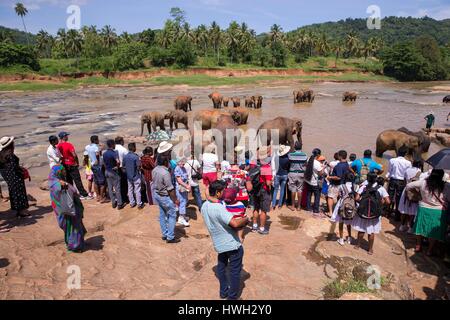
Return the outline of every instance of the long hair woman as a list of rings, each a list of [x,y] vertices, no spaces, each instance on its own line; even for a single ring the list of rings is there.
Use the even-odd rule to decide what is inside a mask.
[[[71,185],[66,182],[66,173],[64,167],[61,165],[56,165],[52,167],[48,180],[52,207],[56,215],[59,226],[64,232],[64,239],[68,250],[72,252],[81,252],[84,248],[84,237],[87,232],[83,224],[83,217],[84,209],[77,190]],[[75,210],[74,215],[70,215],[64,212],[62,208],[62,202],[63,192],[67,192],[73,199]]]
[[[319,214],[320,198],[321,193],[321,189],[319,183],[319,179],[323,174],[324,168],[320,161],[321,154],[321,150],[316,148],[313,151],[308,161],[305,172],[305,179],[307,190],[306,203],[307,211],[312,211],[316,214]],[[311,199],[314,194],[314,203],[311,208]]]
[[[433,253],[433,249],[436,241],[445,241],[445,233],[447,228],[445,212],[443,209],[444,201],[444,195],[443,193],[445,186],[444,176],[445,174],[444,170],[434,169],[426,180],[422,180],[410,183],[406,188],[408,190],[414,189],[420,193],[421,199],[415,222],[413,229],[413,233],[417,236],[415,252],[420,252],[422,249],[422,243],[423,237],[427,237],[429,244],[426,254],[430,257]]]

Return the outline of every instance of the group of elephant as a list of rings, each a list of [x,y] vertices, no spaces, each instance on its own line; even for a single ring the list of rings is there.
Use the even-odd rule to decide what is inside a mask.
[[[238,97],[226,97],[221,94],[217,92],[212,92],[208,97],[212,100],[214,109],[220,109],[223,107],[229,107],[230,103],[232,103],[234,108],[237,108],[241,106],[241,99]],[[246,108],[262,109],[263,97],[260,95],[254,95],[245,98],[244,100]]]
[[[382,157],[384,152],[390,150],[394,150],[398,154],[399,149],[402,147],[406,147],[408,150],[408,154],[412,156],[415,159],[421,159],[422,153],[428,153],[431,143],[431,138],[427,134],[422,131],[416,132],[411,131],[403,127],[397,130],[388,130],[384,131],[378,136],[376,144],[376,156],[380,158]]]
[[[306,102],[307,103],[313,103],[315,99],[315,95],[313,90],[308,89],[302,90],[304,89],[300,89],[293,92],[294,100],[294,104]],[[342,100],[345,102],[349,101],[350,102],[354,102],[357,100],[358,94],[355,92],[346,91],[348,92],[344,92]]]

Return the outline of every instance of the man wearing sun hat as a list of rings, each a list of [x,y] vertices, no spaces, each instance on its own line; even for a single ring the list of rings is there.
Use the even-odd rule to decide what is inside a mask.
[[[275,210],[278,203],[278,209],[282,207],[284,203],[285,194],[286,186],[288,180],[289,166],[289,159],[288,154],[290,150],[290,146],[280,145],[277,152],[278,160],[278,164],[274,181],[274,190],[272,198],[272,209]],[[277,201],[278,190],[280,193],[280,199]]]
[[[89,199],[87,200],[94,199],[89,196],[83,185],[80,174],[79,169],[79,161],[74,146],[68,141],[69,133],[62,130],[59,134],[60,143],[56,146],[61,156],[61,162],[64,167],[66,171],[67,181],[70,184],[75,184],[81,196],[80,199],[84,200]]]

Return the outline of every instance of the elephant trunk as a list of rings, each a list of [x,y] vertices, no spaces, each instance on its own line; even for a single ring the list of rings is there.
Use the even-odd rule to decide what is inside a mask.
[[[140,136],[143,136],[144,128],[144,121],[141,121],[141,132]]]

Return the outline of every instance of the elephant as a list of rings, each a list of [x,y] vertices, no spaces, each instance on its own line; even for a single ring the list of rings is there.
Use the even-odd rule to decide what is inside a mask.
[[[304,91],[300,90],[299,91],[295,91],[293,92],[294,98],[294,104],[297,103],[303,102],[304,95]]]
[[[419,144],[420,150],[423,154],[428,152],[431,145],[431,139],[427,134],[422,131],[414,132],[411,131],[406,128],[402,127],[403,128],[398,129],[398,131],[408,134],[408,135],[417,137],[419,140]]]
[[[236,123],[238,125],[246,125],[248,122],[249,113],[248,109],[239,107],[230,110],[230,113],[233,119]]]
[[[220,115],[218,119],[217,125],[213,129],[213,135],[215,130],[220,131],[224,141],[222,141],[223,150],[223,154],[220,154],[220,148],[219,151],[219,159],[223,158],[233,160],[234,158],[234,149],[238,144],[241,138],[241,132],[238,127],[234,119],[228,115]],[[220,142],[216,140],[216,135],[214,141],[218,147],[220,146]],[[232,136],[232,140],[230,139]],[[233,136],[230,135],[233,134]]]
[[[448,95],[443,98],[443,103],[450,103],[450,95]]]
[[[274,119],[265,122],[258,128],[257,136],[259,136],[260,131],[264,129],[267,130],[267,141],[264,141],[260,135],[260,138],[262,143],[268,142],[267,143],[268,146],[272,141],[271,130],[278,130],[279,135],[279,144],[289,145],[293,151],[294,147],[294,141],[293,136],[296,136],[297,140],[302,144],[302,120],[298,118],[292,118],[278,117]]]
[[[247,97],[245,100],[245,107],[250,108],[254,108],[255,106],[255,102],[252,97]]]
[[[153,131],[156,131],[157,127],[159,126],[161,130],[165,130],[165,119],[164,115],[159,112],[147,112],[149,113],[144,113],[141,117],[141,136],[143,135],[144,131],[144,125],[147,124],[147,126],[149,134],[151,134],[153,128]]]
[[[223,96],[219,93],[217,92],[213,92],[215,93],[211,93],[208,97],[213,101],[213,107],[216,109],[221,109],[223,100]]]
[[[217,125],[220,116],[222,115],[231,116],[229,112],[217,110],[199,110],[195,115],[193,119],[194,123],[197,122],[201,122],[202,126],[202,130],[209,130]]]
[[[313,90],[306,90],[305,92],[304,90],[303,102],[307,102],[310,103],[314,102],[315,98],[315,95]]]
[[[241,106],[241,102],[240,98],[236,97],[234,97],[232,98],[233,106],[236,108]]]
[[[357,97],[357,93],[355,92],[350,92],[348,91],[343,94],[343,100],[344,102],[349,101],[353,102],[356,101]]]
[[[421,155],[419,144],[419,138],[407,134],[396,130],[387,130],[379,134],[377,139],[376,148],[376,157],[382,158],[384,152],[388,150],[395,150],[398,156],[398,151],[402,146],[406,146],[408,149],[408,154],[413,156],[415,159]]]
[[[182,110],[185,112],[192,111],[192,97],[190,96],[180,96],[176,98],[174,102],[175,110]]]
[[[189,129],[188,122],[188,117],[187,113],[180,110],[175,110],[177,111],[172,111],[165,114],[165,119],[169,119],[170,121],[170,128],[172,131],[175,124],[175,129],[178,129],[178,125],[179,123],[184,124],[184,125],[187,130]]]
[[[230,100],[230,98],[226,97],[224,97],[223,100],[223,105],[224,107],[228,107]]]
[[[263,97],[260,95],[254,95],[256,96],[252,96],[252,100],[254,101],[254,108],[257,109],[261,109],[262,107]]]

